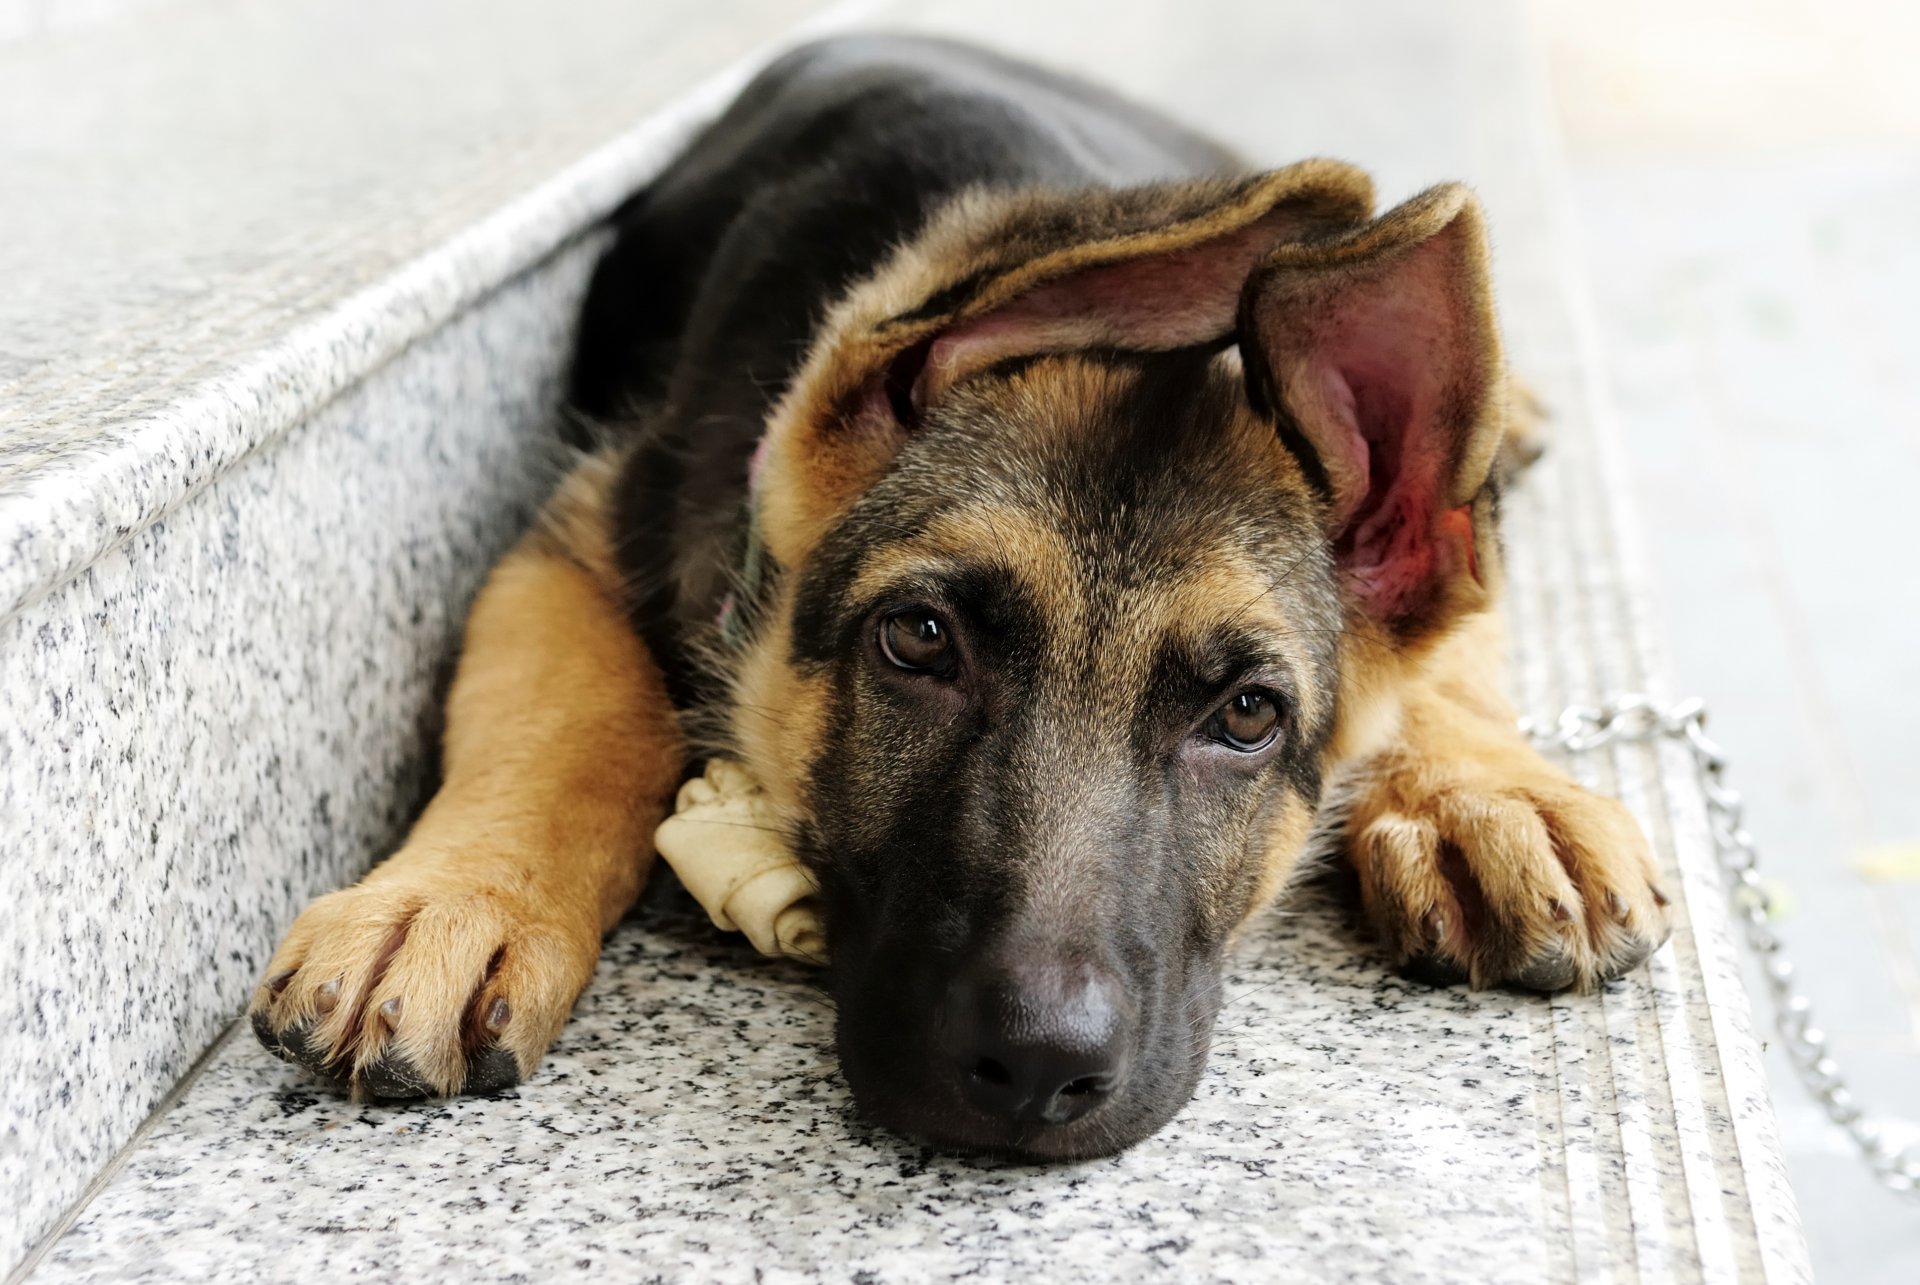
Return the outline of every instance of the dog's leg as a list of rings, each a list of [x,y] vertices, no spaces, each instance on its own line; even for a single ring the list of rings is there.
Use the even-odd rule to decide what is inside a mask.
[[[502,1088],[530,1075],[592,973],[603,934],[635,900],[652,860],[651,836],[682,770],[682,740],[659,672],[616,606],[600,503],[605,461],[570,478],[538,529],[496,567],[470,615],[463,658],[448,702],[443,785],[401,849],[355,886],[319,899],[299,917],[270,964],[251,1006],[252,1025],[266,1046],[325,1075],[350,1082],[356,1096],[407,1097]]]
[[[1468,980],[1477,987],[1509,982],[1535,989],[1591,988],[1640,964],[1669,935],[1666,904],[1640,827],[1620,803],[1585,790],[1538,754],[1520,735],[1499,683],[1499,618],[1488,614],[1444,644],[1431,675],[1407,696],[1397,742],[1359,765],[1345,835],[1368,917],[1409,972],[1436,982]]]

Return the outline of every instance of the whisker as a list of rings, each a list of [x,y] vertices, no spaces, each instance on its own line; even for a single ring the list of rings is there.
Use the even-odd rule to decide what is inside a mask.
[[[749,822],[727,820],[689,815],[677,818],[684,823],[745,829],[776,835],[784,840],[790,838],[790,832],[781,827],[761,825]]]
[[[1254,995],[1272,988],[1285,979],[1277,978],[1273,980],[1254,987],[1239,994],[1226,1001],[1220,1006],[1223,1011],[1228,1008]]]

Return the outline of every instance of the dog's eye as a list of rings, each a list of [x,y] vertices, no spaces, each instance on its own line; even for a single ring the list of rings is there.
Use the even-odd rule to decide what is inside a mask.
[[[1263,749],[1273,741],[1278,732],[1282,720],[1278,698],[1273,693],[1260,689],[1248,689],[1237,694],[1218,710],[1208,722],[1206,731],[1211,738],[1237,751],[1249,753]]]
[[[945,676],[954,670],[954,648],[950,629],[938,615],[921,609],[912,609],[887,616],[881,622],[879,630],[879,647],[888,661],[899,669]]]

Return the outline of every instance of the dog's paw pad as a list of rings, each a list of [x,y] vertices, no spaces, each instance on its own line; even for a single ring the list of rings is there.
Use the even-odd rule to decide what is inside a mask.
[[[518,1085],[522,1076],[517,1060],[511,1051],[497,1045],[489,1045],[476,1051],[468,1060],[466,1079],[461,1090],[464,1094],[486,1094],[500,1092]]]
[[[315,1073],[330,1078],[337,1078],[333,1071],[333,1058],[327,1045],[315,1035],[315,1023],[309,1019],[283,1028],[277,1034],[277,1047],[269,1045],[284,1060],[302,1066]],[[256,1017],[255,1026],[256,1033],[260,1030],[260,1022]]]
[[[1514,984],[1526,989],[1547,993],[1565,990],[1575,985],[1580,975],[1579,960],[1573,948],[1567,942],[1554,942],[1517,970],[1511,978]]]
[[[402,1101],[437,1096],[434,1086],[404,1055],[388,1049],[357,1072],[355,1083],[364,1095],[377,1101]]]
[[[1452,959],[1434,952],[1429,951],[1408,957],[1399,967],[1401,975],[1414,982],[1435,987],[1447,987],[1467,982],[1470,977],[1465,967]]]
[[[250,1025],[256,1037],[262,1046],[283,1060],[291,1060],[283,1046],[280,1034],[274,1027],[270,1014],[264,1009],[252,1011],[249,1015]]]

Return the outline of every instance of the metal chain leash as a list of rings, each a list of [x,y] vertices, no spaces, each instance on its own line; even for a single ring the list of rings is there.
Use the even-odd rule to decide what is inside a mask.
[[[1766,976],[1775,1026],[1802,1083],[1836,1125],[1846,1132],[1881,1182],[1896,1191],[1920,1194],[1920,1143],[1896,1149],[1856,1103],[1838,1064],[1827,1048],[1827,1037],[1814,1023],[1811,1001],[1795,984],[1796,970],[1770,920],[1772,901],[1759,871],[1755,841],[1742,824],[1743,798],[1723,782],[1727,763],[1721,748],[1705,734],[1706,707],[1697,697],[1665,707],[1646,694],[1628,692],[1599,705],[1570,705],[1552,725],[1523,717],[1520,730],[1537,746],[1578,754],[1616,742],[1680,741],[1688,745],[1702,789],[1719,866],[1728,880],[1730,906]]]

